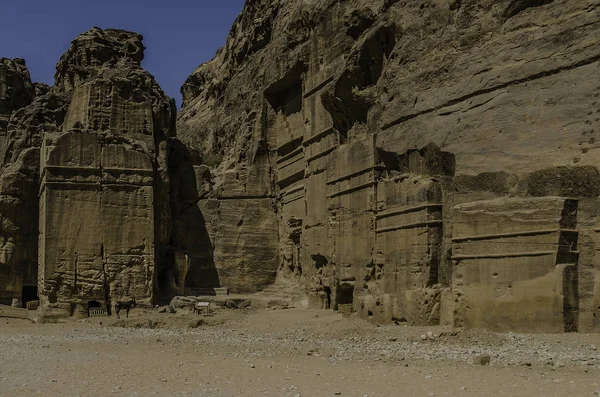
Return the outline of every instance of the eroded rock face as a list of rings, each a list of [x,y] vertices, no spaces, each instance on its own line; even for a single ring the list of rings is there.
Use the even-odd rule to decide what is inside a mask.
[[[597,191],[599,152],[595,142],[598,127],[600,8],[596,1],[433,0],[422,2],[370,0],[340,2],[329,0],[274,2],[248,1],[225,46],[212,61],[197,68],[182,88],[184,104],[178,119],[179,140],[196,156],[188,172],[198,189],[190,193],[187,210],[203,216],[204,243],[186,242],[193,249],[211,246],[210,264],[216,284],[236,289],[261,288],[265,281],[278,277],[295,281],[307,291],[313,306],[353,310],[374,321],[481,326],[502,330],[579,331],[600,330],[600,265],[597,259]],[[261,236],[261,245],[251,242],[250,231]],[[181,211],[179,224],[190,218]],[[243,208],[255,208],[256,214],[247,214]]]
[[[2,90],[0,93],[0,110],[4,115],[28,105],[32,101],[35,94],[29,71],[26,66],[25,60],[18,58],[14,59],[0,58],[0,78]]]
[[[89,307],[110,305],[117,300],[134,297],[142,306],[172,296],[180,290],[171,291],[163,279],[174,278],[177,285],[184,285],[188,267],[185,253],[169,245],[171,235],[170,186],[168,163],[169,142],[175,135],[175,102],[164,94],[152,76],[140,67],[144,48],[141,35],[126,31],[94,28],[76,38],[59,62],[53,87],[31,82],[23,60],[0,61],[0,118],[8,120],[2,126],[2,158],[4,165],[0,172],[0,273],[1,278],[0,299],[19,299],[22,303],[39,297],[42,303],[41,316],[87,315]],[[167,278],[163,269],[177,271]]]
[[[40,222],[40,296],[44,304],[67,304],[77,313],[85,314],[91,304],[110,305],[112,301],[133,297],[141,304],[150,304],[155,293],[161,294],[158,274],[167,257],[167,245],[170,234],[169,176],[167,167],[168,139],[174,135],[175,104],[162,91],[152,76],[139,66],[143,56],[142,36],[134,33],[115,30],[103,31],[95,28],[78,37],[58,64],[54,91],[70,93],[71,99],[60,130],[45,133],[41,153]]]
[[[38,179],[39,165],[39,152],[32,141],[39,143],[40,134],[34,130],[41,124],[34,126],[28,122],[34,119],[40,122],[47,122],[50,129],[53,122],[52,117],[38,117],[38,98],[32,106],[36,93],[24,60],[20,59],[13,60],[2,58],[0,62],[0,157],[2,165],[0,171],[0,304],[10,304],[14,300],[20,303],[31,290],[35,298],[37,285],[37,191],[35,183]]]
[[[0,154],[5,154],[7,143],[7,131],[8,123],[12,114],[16,111],[28,105],[32,102],[35,95],[35,89],[24,60],[19,58],[15,59],[0,58]]]
[[[108,29],[104,30],[96,27],[78,36],[72,43],[69,49],[61,58],[57,65],[55,77],[55,87],[62,91],[68,91],[89,80],[104,73],[106,69],[139,69],[144,56],[143,36],[136,33],[115,29]]]

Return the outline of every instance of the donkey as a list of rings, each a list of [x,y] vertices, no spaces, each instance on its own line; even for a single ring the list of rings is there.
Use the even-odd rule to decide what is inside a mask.
[[[128,318],[129,311],[130,311],[132,307],[136,307],[137,306],[135,298],[130,299],[132,300],[126,301],[117,301],[115,304],[115,314],[116,312],[117,319],[121,319],[119,314],[122,309],[126,309],[126,318]]]

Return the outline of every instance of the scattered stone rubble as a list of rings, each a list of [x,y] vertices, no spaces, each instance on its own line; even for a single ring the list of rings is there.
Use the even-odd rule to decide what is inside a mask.
[[[87,332],[71,331],[61,336],[5,334],[0,335],[2,349],[9,357],[13,342],[24,343],[76,342],[87,343],[149,339],[163,345],[167,344],[174,347],[184,345],[191,349],[200,348],[208,344],[214,347],[222,347],[221,355],[253,358],[270,357],[281,354],[313,356],[333,364],[350,361],[387,362],[409,366],[418,363],[460,363],[474,365],[489,365],[493,367],[511,366],[556,369],[595,369],[600,367],[600,357],[594,344],[588,343],[592,338],[564,338],[558,335],[517,334],[513,333],[499,334],[481,330],[453,330],[447,327],[405,327],[391,326],[373,327],[356,319],[328,321],[307,320],[305,313],[297,314],[306,324],[298,322],[291,326],[282,321],[261,327],[249,327],[246,317],[256,314],[240,312],[230,320],[196,326],[190,325],[190,316],[169,314],[152,317],[141,316],[124,320],[107,327],[83,327]],[[425,340],[421,340],[419,332],[431,332],[435,337]],[[179,319],[184,319],[187,326],[181,326]],[[212,318],[198,317],[207,321]]]

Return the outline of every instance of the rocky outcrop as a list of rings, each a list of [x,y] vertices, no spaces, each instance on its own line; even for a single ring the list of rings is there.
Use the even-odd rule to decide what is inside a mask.
[[[140,65],[144,57],[145,48],[142,42],[143,36],[139,34],[122,30],[110,29],[105,30],[96,27],[80,35],[72,42],[70,47],[57,63],[54,87],[61,91],[69,91],[91,79],[101,76],[109,69],[132,70],[140,69]]]
[[[2,90],[0,93],[0,112],[5,116],[10,116],[12,112],[30,104],[35,95],[34,85],[32,81],[24,59],[18,58],[14,59],[0,58],[0,78]]]
[[[420,325],[439,324],[522,331],[563,332],[600,330],[599,198],[600,184],[599,153],[595,135],[598,129],[600,3],[586,0],[498,1],[291,0],[286,2],[248,0],[226,43],[213,60],[197,68],[182,87],[183,105],[175,126],[175,104],[141,66],[144,48],[140,34],[94,28],[78,37],[58,63],[54,87],[32,83],[23,60],[0,60],[0,301],[33,299],[39,292],[42,316],[85,315],[89,308],[132,296],[142,305],[168,302],[175,296],[303,289],[305,298],[292,294],[301,304],[356,313],[372,321]]]
[[[133,296],[142,304],[151,304],[154,295],[161,292],[160,265],[166,261],[170,231],[168,153],[168,141],[174,134],[175,103],[162,92],[152,76],[140,67],[144,49],[141,35],[119,30],[102,30],[95,28],[78,37],[58,63],[53,91],[70,93],[71,99],[61,130],[45,133],[41,153],[40,218],[40,295],[45,305],[59,303],[79,313],[86,313],[90,303],[110,306],[111,301]]]
[[[248,0],[225,45],[213,60],[194,71],[182,88],[183,108],[178,119],[178,138],[193,157],[187,170],[197,189],[188,195],[186,210],[175,215],[183,226],[191,216],[201,217],[203,241],[186,241],[190,250],[212,249],[204,261],[213,274],[211,284],[243,290],[259,289],[276,278],[295,281],[305,289],[313,306],[353,310],[374,321],[481,326],[502,330],[579,331],[600,330],[600,265],[597,260],[598,152],[596,145],[598,94],[599,3],[592,1],[435,0],[419,2],[373,0],[347,1],[320,0],[279,2]]]
[[[171,247],[170,185],[168,164],[169,142],[175,135],[175,102],[165,95],[151,75],[141,68],[144,48],[141,35],[126,31],[94,28],[75,39],[58,64],[54,87],[31,82],[23,60],[1,60],[2,117],[7,119],[2,142],[3,167],[0,174],[1,238],[0,272],[3,278],[1,299],[41,300],[41,316],[87,315],[88,308],[96,306],[111,306],[111,302],[130,296],[147,305],[167,294],[167,300],[177,292],[170,291],[168,281],[175,277],[164,274],[174,267],[167,261],[182,258],[182,253]],[[185,273],[174,281],[184,284]]]
[[[38,218],[37,185],[39,170],[39,150],[43,129],[51,130],[56,129],[65,113],[63,97],[38,96],[42,94],[32,82],[24,60],[20,59],[10,60],[2,57],[0,64],[0,159],[2,166],[0,174],[0,303],[9,304],[15,300],[20,303],[32,295],[35,300],[37,285],[37,240]]]

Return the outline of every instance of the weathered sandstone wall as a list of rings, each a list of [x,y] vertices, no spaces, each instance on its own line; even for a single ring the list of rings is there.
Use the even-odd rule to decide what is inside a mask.
[[[85,314],[91,304],[110,305],[111,301],[133,297],[141,304],[151,304],[155,293],[161,292],[158,278],[166,264],[168,239],[170,235],[168,152],[168,140],[174,133],[174,102],[164,94],[151,75],[140,67],[144,48],[141,35],[127,31],[94,29],[77,37],[58,64],[53,90],[70,93],[72,97],[61,130],[45,134],[41,152],[41,162],[39,258],[40,290],[43,306]]]
[[[54,87],[32,83],[23,60],[0,59],[0,303],[34,299],[39,293],[43,316],[85,315],[91,305],[107,306],[116,300],[134,297],[142,304],[158,303],[175,295],[259,291],[281,281],[304,289],[309,306],[356,312],[371,321],[416,324],[448,324],[506,330],[562,332],[600,330],[600,217],[600,153],[598,145],[600,78],[600,2],[591,0],[435,0],[412,2],[397,0],[249,0],[217,57],[195,70],[182,88],[183,106],[176,123],[174,103],[141,66],[145,51],[140,34],[95,28],[79,36],[58,63]]]
[[[150,74],[141,68],[144,51],[141,34],[117,30],[94,28],[77,37],[58,63],[53,88],[31,82],[24,60],[1,60],[0,70],[0,146],[3,167],[0,171],[0,298],[3,303],[41,299],[41,316],[86,315],[90,306],[108,307],[118,299],[136,298],[140,304],[149,304],[183,291],[184,277],[177,273],[176,258],[186,258],[177,247],[171,246],[170,181],[168,162],[170,141],[175,135],[175,102],[166,96]]]
[[[239,290],[259,289],[277,277],[297,281],[308,293],[312,306],[353,310],[374,321],[393,321],[415,324],[447,323],[504,330],[579,331],[600,330],[600,265],[596,255],[598,239],[599,151],[597,147],[600,45],[600,2],[592,0],[485,0],[434,0],[417,2],[386,0],[295,0],[283,2],[251,0],[236,21],[227,42],[212,61],[197,68],[182,88],[184,103],[178,119],[178,137],[191,154],[189,172],[195,178],[196,192],[190,192],[187,210],[203,218],[202,242],[186,242],[192,251],[208,245],[213,251],[204,258],[213,275],[214,285]],[[180,225],[189,215],[181,212]]]
[[[37,184],[39,169],[39,149],[43,130],[51,131],[56,129],[64,117],[64,95],[47,95],[47,87],[32,82],[24,60],[1,58],[0,63],[0,164],[0,272],[0,304],[12,304],[14,299],[19,305],[23,300],[34,299],[37,295],[37,233],[38,225]]]

